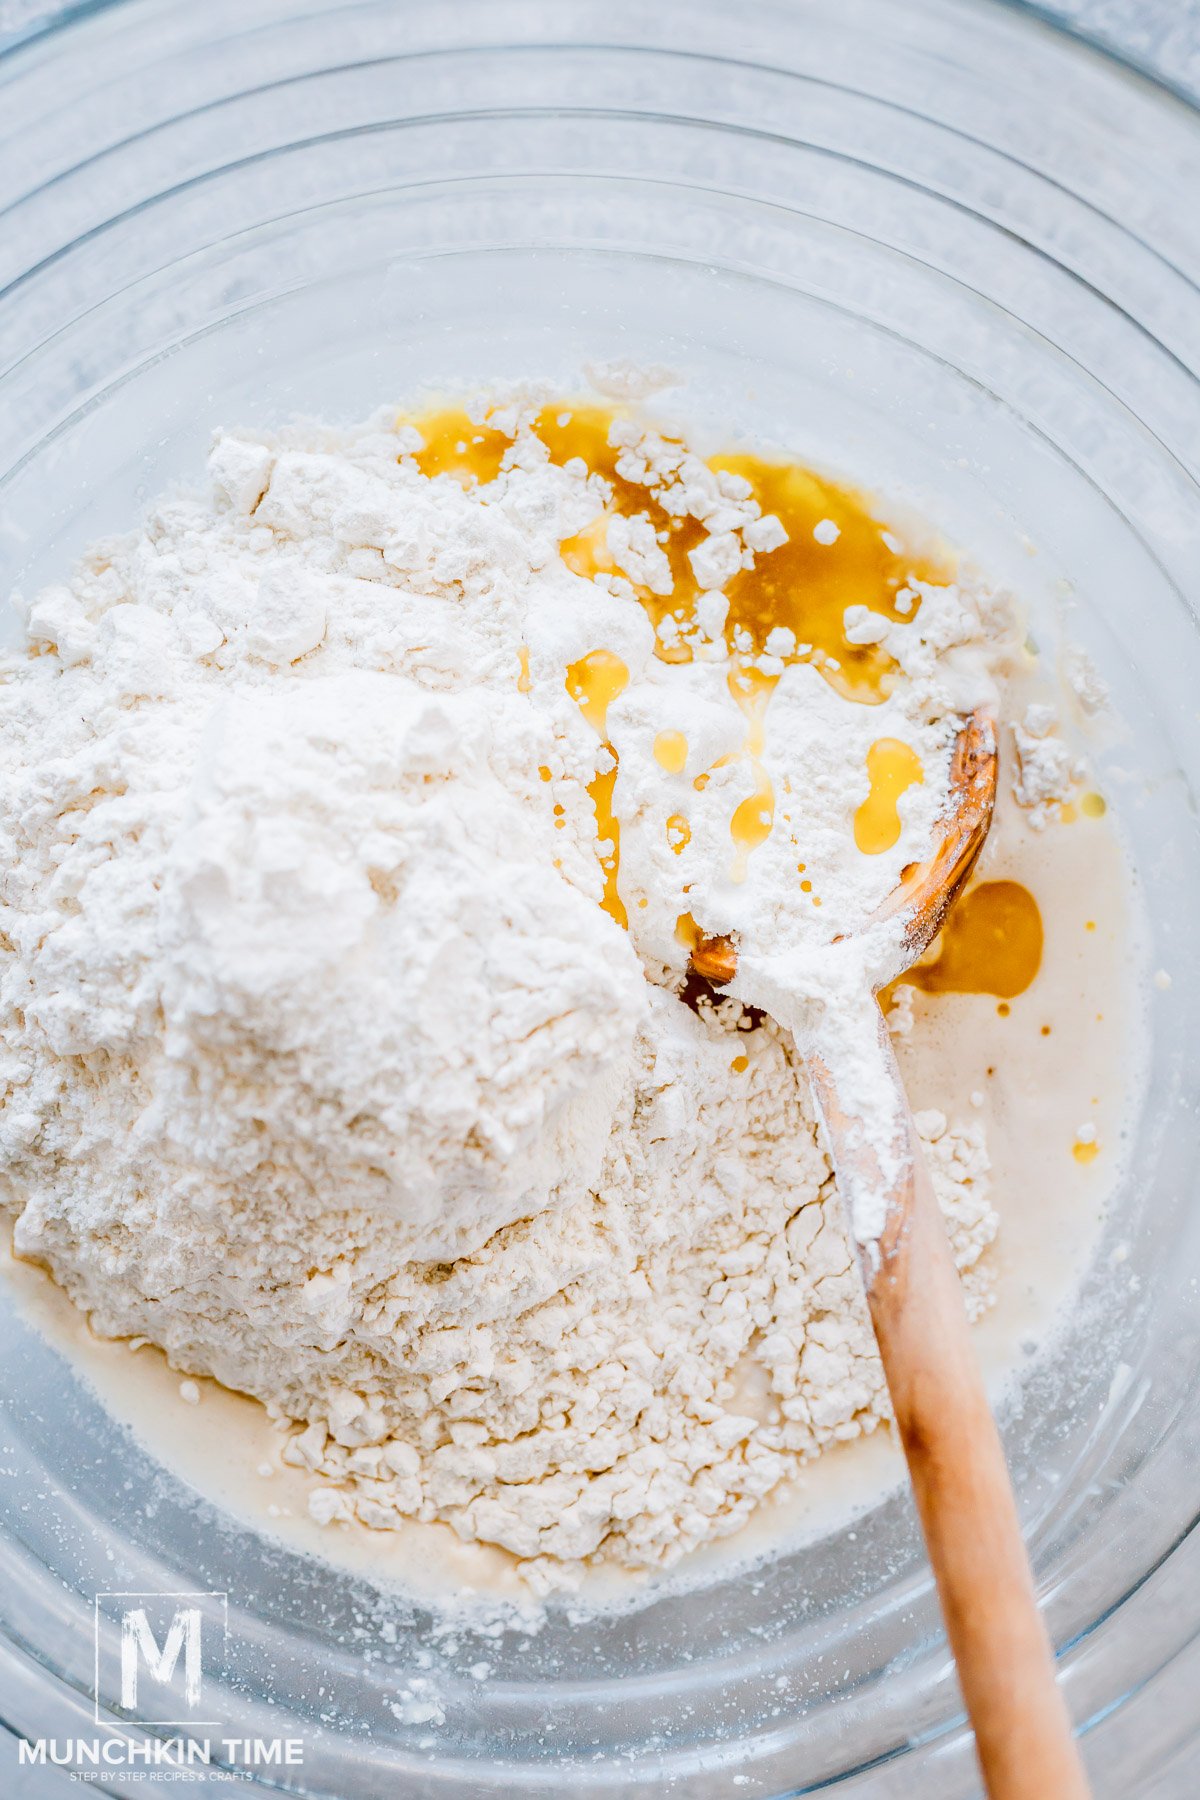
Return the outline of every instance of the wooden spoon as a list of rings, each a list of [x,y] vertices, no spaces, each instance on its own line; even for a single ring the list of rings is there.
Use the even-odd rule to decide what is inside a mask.
[[[1003,1452],[970,1339],[961,1286],[880,1009],[871,997],[865,1023],[875,1096],[886,1091],[888,1103],[867,1127],[855,1104],[861,1043],[849,1058],[845,1031],[818,1017],[801,1044],[843,1200],[852,1219],[875,1218],[882,1227],[857,1247],[868,1304],[988,1795],[994,1800],[1087,1800],[1089,1789],[1064,1702],[1056,1685],[1052,1652],[1039,1612]],[[996,791],[997,757],[994,721],[978,712],[959,733],[952,765],[950,802],[932,861],[907,870],[900,886],[867,929],[886,941],[893,966],[880,976],[880,958],[865,958],[867,997],[926,951],[972,870],[990,825]],[[726,937],[700,940],[690,958],[697,973],[720,987],[738,974],[737,945]]]

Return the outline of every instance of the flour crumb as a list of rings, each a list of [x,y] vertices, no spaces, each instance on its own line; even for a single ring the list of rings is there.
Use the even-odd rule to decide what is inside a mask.
[[[1067,687],[1084,717],[1094,717],[1105,709],[1109,701],[1109,688],[1085,652],[1077,646],[1069,646],[1064,653],[1064,674]]]
[[[914,1004],[917,990],[910,984],[901,982],[892,988],[892,1003],[887,1015],[887,1025],[892,1036],[901,1039],[910,1037],[914,1028],[915,1018]]]
[[[427,1677],[414,1676],[399,1693],[397,1699],[388,1702],[389,1710],[400,1723],[409,1726],[427,1724],[438,1726],[444,1725],[446,1716],[444,1706],[432,1681]]]
[[[1028,707],[1021,723],[1012,727],[1016,764],[1012,785],[1015,799],[1026,810],[1029,824],[1036,830],[1042,830],[1058,816],[1061,808],[1070,798],[1076,783],[1083,777],[1083,765],[1067,743],[1057,733],[1057,718],[1052,708],[1039,704]]]

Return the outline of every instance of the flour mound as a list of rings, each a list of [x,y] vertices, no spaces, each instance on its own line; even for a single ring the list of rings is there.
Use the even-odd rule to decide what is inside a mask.
[[[95,736],[69,707],[59,724],[45,706],[34,760],[7,782],[10,863],[5,914],[19,948],[6,969],[7,1043],[29,1074],[3,1128],[37,1133],[34,1156],[11,1167],[31,1207],[119,1203],[128,1186],[181,1182],[233,1217],[250,1187],[291,1186],[398,1213],[414,1254],[445,1255],[594,1182],[644,1003],[640,970],[609,919],[546,866],[534,820],[488,768],[503,709],[430,694],[399,676],[353,672],[216,699],[204,681],[187,682],[153,708],[114,712]]]
[[[200,744],[179,832],[166,857],[158,927],[166,1036],[154,1107],[167,1141],[216,1172],[288,1163],[342,1202],[395,1208],[412,1232],[413,1254],[445,1256],[594,1182],[644,1004],[641,974],[608,918],[560,877],[548,880],[535,822],[487,766],[497,732],[511,749],[531,736],[520,708],[457,696],[434,697],[397,676],[357,673],[322,678],[280,694],[238,696],[213,710]]]
[[[430,1519],[509,1550],[540,1589],[578,1581],[589,1559],[656,1565],[741,1524],[761,1498],[824,1445],[874,1428],[887,1410],[850,1242],[790,1039],[729,1001],[695,1015],[678,995],[687,958],[678,913],[784,943],[846,930],[926,848],[952,725],[946,659],[979,625],[953,589],[925,594],[920,627],[892,627],[905,685],[880,708],[840,708],[811,669],[790,668],[776,699],[781,722],[809,732],[815,769],[788,809],[826,888],[821,914],[798,889],[791,845],[761,847],[756,882],[731,878],[728,818],[752,779],[736,756],[745,732],[713,640],[688,664],[656,659],[654,628],[620,583],[572,574],[558,545],[593,521],[603,497],[585,467],[553,465],[514,407],[514,442],[496,479],[473,492],[413,465],[414,433],[378,420],[356,430],[218,436],[206,493],[162,500],[138,532],[94,546],[71,578],[27,606],[27,642],[0,667],[0,1194],[13,1216],[16,1252],[45,1263],[103,1334],[149,1337],[186,1373],[214,1375],[294,1424],[286,1457],[313,1472],[313,1516],[379,1527]],[[676,509],[707,527],[696,553],[706,581],[769,551],[780,531],[728,477],[625,424],[627,480],[665,483]],[[906,808],[899,843],[837,886],[869,737],[894,728],[919,744],[931,779]],[[982,1136],[932,1115],[922,1125],[972,1307],[987,1303],[983,1252],[995,1230]],[[692,836],[682,855],[653,741],[668,714],[717,770],[709,789],[691,782]],[[564,672],[600,647],[629,671],[604,738],[568,691]],[[607,911],[596,801],[615,760],[627,931]],[[612,532],[622,566],[659,578],[652,532]]]

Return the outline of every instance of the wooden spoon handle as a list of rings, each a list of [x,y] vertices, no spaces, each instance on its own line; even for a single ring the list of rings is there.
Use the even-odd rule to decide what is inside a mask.
[[[881,1066],[891,1071],[901,1173],[889,1183],[887,1225],[877,1247],[859,1247],[869,1306],[930,1560],[990,1800],[1088,1800],[1089,1787],[1054,1670],[1053,1655],[1038,1608],[1004,1455],[973,1349],[958,1274],[881,1014]],[[844,1200],[850,1208],[865,1184],[881,1181],[878,1162],[866,1146],[860,1122],[840,1105],[836,1047],[809,1057],[809,1073]]]

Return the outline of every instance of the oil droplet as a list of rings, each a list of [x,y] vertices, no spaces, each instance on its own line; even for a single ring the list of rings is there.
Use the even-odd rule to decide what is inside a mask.
[[[690,951],[696,948],[701,938],[701,933],[694,919],[690,913],[684,913],[677,918],[675,930],[676,941]]]
[[[424,440],[424,447],[413,455],[420,472],[430,477],[441,474],[451,474],[465,487],[493,481],[500,472],[501,461],[511,442],[509,435],[487,424],[474,422],[463,408],[446,408],[412,419],[403,417],[398,423],[415,425]]]
[[[963,992],[992,994],[1002,999],[1012,999],[1030,987],[1040,967],[1043,947],[1043,925],[1037,904],[1029,890],[1014,881],[984,882],[966,892],[951,911],[939,940],[941,950],[935,961],[917,964],[900,978],[902,982],[931,993]]]
[[[998,1015],[1003,1018],[1010,1016],[1011,1008],[1007,1002],[1001,1001],[997,1006],[996,1010]]]
[[[531,691],[532,683],[530,673],[528,646],[522,645],[519,651],[519,670],[517,686],[520,693],[527,693]]]
[[[729,830],[735,847],[735,856],[731,877],[736,884],[745,881],[750,854],[769,838],[774,822],[774,788],[761,760],[765,742],[765,712],[778,680],[777,676],[765,675],[751,663],[741,663],[732,670],[728,678],[729,691],[746,717],[748,728],[743,754],[750,760],[755,782],[754,790],[735,808]]]
[[[1087,920],[1085,926],[1086,930],[1093,932],[1096,930],[1096,922],[1093,920]]]
[[[594,807],[601,864],[604,876],[603,908],[625,929],[628,924],[627,913],[618,890],[620,827],[613,808],[613,795],[617,772],[617,758],[605,735],[609,707],[627,685],[629,670],[620,658],[608,650],[598,649],[569,666],[566,672],[567,689],[585,717],[603,740],[610,766],[597,775],[587,788]]]
[[[749,855],[765,841],[770,834],[773,822],[772,805],[773,796],[770,783],[764,779],[750,796],[741,802],[735,810],[731,822],[730,831],[736,850],[732,879],[739,883],[746,879]]]
[[[1108,809],[1103,796],[1096,792],[1088,792],[1083,795],[1080,802],[1080,809],[1085,816],[1093,819],[1103,817]]]
[[[668,842],[676,855],[680,855],[691,840],[691,829],[688,820],[681,814],[675,813],[666,820],[666,834]]]
[[[570,665],[566,672],[566,687],[585,717],[602,737],[606,734],[608,708],[625,688],[629,679],[629,668],[617,655],[605,649],[597,649]]]
[[[670,730],[658,733],[654,739],[653,754],[660,767],[668,774],[677,774],[683,771],[687,758],[688,748],[686,736],[682,732]]]
[[[543,783],[549,783],[552,779],[552,771],[548,766],[540,765],[538,771],[539,777]]]
[[[871,855],[882,853],[893,847],[900,837],[902,826],[897,804],[900,797],[909,787],[923,782],[923,769],[920,761],[910,747],[897,739],[883,738],[872,744],[866,758],[870,789],[867,798],[857,810],[854,823],[855,841],[860,852]]]
[[[1100,1147],[1099,1143],[1094,1141],[1076,1141],[1073,1146],[1073,1156],[1078,1163],[1085,1165],[1093,1161],[1099,1153]]]
[[[730,1066],[731,1071],[737,1073],[742,1073],[748,1068],[749,1058],[746,1054],[740,1054],[732,1059]]]

